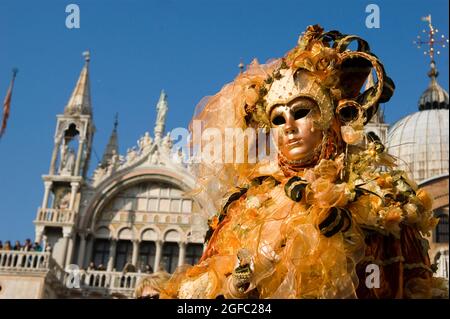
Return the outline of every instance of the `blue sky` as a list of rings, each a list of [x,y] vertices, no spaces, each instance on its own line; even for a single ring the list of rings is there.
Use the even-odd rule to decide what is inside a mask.
[[[192,115],[193,109],[203,96],[213,94],[237,75],[240,58],[247,64],[255,57],[262,62],[274,57],[279,57],[294,46],[300,33],[310,24],[320,23],[326,30],[337,29],[344,33],[358,34],[369,41],[372,49],[382,60],[389,75],[394,79],[397,88],[393,98],[385,107],[386,121],[392,123],[417,110],[417,100],[427,85],[428,60],[412,42],[426,25],[420,18],[431,12],[434,25],[448,37],[448,0],[418,1],[316,1],[208,0],[188,1],[100,0],[42,1],[0,0],[0,99],[6,93],[12,67],[19,67],[7,131],[0,143],[0,240],[13,240],[34,237],[33,220],[43,195],[42,175],[48,171],[57,114],[62,112],[74,86],[83,64],[81,53],[87,49],[91,50],[91,87],[95,123],[97,130],[94,139],[94,151],[101,157],[113,125],[114,113],[119,112],[119,141],[122,154],[146,131],[152,132],[155,116],[155,107],[161,88],[167,92],[169,103],[167,128],[185,127]],[[65,7],[71,3],[79,4],[81,14],[81,29],[67,29]],[[381,24],[379,29],[367,29],[365,8],[370,2],[380,6]],[[448,49],[444,49],[437,62],[440,73],[439,82],[448,91]],[[98,163],[94,154],[91,167]]]

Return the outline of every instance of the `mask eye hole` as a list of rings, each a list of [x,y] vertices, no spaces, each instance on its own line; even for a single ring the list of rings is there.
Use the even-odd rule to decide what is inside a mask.
[[[286,123],[285,118],[281,115],[276,115],[276,116],[272,118],[272,124],[276,126],[282,125]]]
[[[307,116],[311,111],[311,109],[307,109],[299,108],[301,109],[294,110],[293,115],[295,120],[298,120]]]

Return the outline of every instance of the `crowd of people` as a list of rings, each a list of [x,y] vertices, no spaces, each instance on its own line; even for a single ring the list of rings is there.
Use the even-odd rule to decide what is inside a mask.
[[[45,261],[45,257],[40,255],[33,256],[26,253],[29,252],[49,252],[51,248],[49,244],[44,244],[44,247],[38,242],[33,242],[28,238],[22,243],[18,240],[12,245],[10,239],[4,242],[0,241],[0,252],[3,252],[3,256],[0,260],[0,267],[23,267],[27,268],[34,267],[40,267]],[[15,252],[22,252],[16,255]]]
[[[14,245],[13,246],[10,240],[5,241],[4,244],[0,239],[0,250],[9,251],[33,251],[37,252],[44,251],[44,248],[37,242],[33,243],[30,238],[26,239],[24,243],[22,244],[19,240],[15,241]]]

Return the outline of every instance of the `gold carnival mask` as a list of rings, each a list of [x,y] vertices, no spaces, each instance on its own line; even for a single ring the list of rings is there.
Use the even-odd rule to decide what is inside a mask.
[[[321,144],[323,137],[323,131],[316,128],[314,122],[320,118],[320,111],[316,102],[311,98],[303,96],[299,96],[286,104],[278,104],[272,107],[270,114],[270,121],[273,128],[275,128],[274,132],[274,136],[278,150],[289,162],[298,162],[307,160]]]
[[[281,78],[274,81],[265,97],[266,105],[266,112],[269,117],[271,127],[275,128],[274,132],[274,136],[279,153],[290,163],[303,164],[313,161],[320,151],[324,131],[326,131],[333,117],[332,108],[333,102],[330,96],[321,85],[317,83],[315,78],[306,69],[299,69],[294,73],[292,69],[282,69],[279,74]]]
[[[279,73],[280,78],[274,80],[267,94],[264,98],[265,102],[265,110],[269,117],[274,107],[281,105],[287,105],[292,101],[301,97],[305,99],[306,98],[315,103],[320,116],[316,118],[315,126],[323,130],[327,129],[333,117],[333,101],[330,95],[323,86],[318,83],[316,78],[308,71],[304,69],[293,70],[291,69],[281,69]]]

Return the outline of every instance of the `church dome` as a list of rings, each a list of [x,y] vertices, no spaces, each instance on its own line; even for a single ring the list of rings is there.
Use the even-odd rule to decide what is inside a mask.
[[[430,109],[421,111],[408,115],[394,124],[389,131],[387,147],[390,154],[398,158],[399,168],[411,174],[414,179],[419,182],[438,175],[448,174],[449,156],[449,109]]]
[[[405,117],[394,124],[389,131],[387,147],[389,153],[398,159],[399,168],[409,173],[418,182],[444,174],[448,174],[449,158],[449,95],[437,82],[438,73],[434,61],[431,64],[431,69],[428,74],[430,78],[430,83],[428,87],[419,99],[419,111]]]

